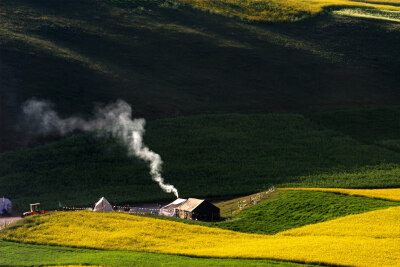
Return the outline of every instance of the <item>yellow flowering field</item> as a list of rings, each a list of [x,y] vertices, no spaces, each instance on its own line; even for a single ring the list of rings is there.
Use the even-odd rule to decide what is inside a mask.
[[[200,9],[207,10],[211,12],[231,16],[239,17],[245,19],[257,21],[280,21],[297,20],[314,15],[321,12],[324,8],[329,7],[338,6],[375,8],[382,10],[400,10],[400,0],[367,0],[363,1],[339,0],[287,0],[283,1],[279,0],[248,0],[244,1],[232,0],[176,0],[185,3]]]
[[[210,257],[261,258],[288,260],[295,261],[357,266],[400,266],[400,206],[387,209],[370,212],[359,215],[349,216],[327,222],[304,227],[274,235],[262,235],[248,234],[200,226],[117,213],[67,212],[57,212],[47,215],[27,218],[14,226],[2,231],[1,235],[3,239],[21,242],[107,249],[144,251],[162,253]]]
[[[383,239],[400,239],[400,207],[396,207],[360,214],[347,216],[326,222],[310,225],[295,229],[288,230],[277,234],[279,236],[313,236],[336,237],[368,238]]]
[[[357,196],[364,196],[366,197],[382,199],[396,201],[400,201],[400,188],[380,189],[354,189],[334,188],[281,188],[278,190],[295,191],[318,191],[338,193]]]

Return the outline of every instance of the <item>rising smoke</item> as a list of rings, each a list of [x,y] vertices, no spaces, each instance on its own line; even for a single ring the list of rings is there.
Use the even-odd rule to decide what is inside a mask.
[[[168,193],[173,193],[178,199],[178,191],[173,185],[165,184],[161,172],[162,161],[160,155],[152,151],[143,144],[143,135],[145,131],[145,119],[132,119],[131,115],[132,111],[131,106],[121,99],[116,102],[95,110],[95,114],[93,118],[88,120],[78,117],[71,117],[63,119],[52,108],[53,105],[47,101],[41,101],[32,99],[25,102],[22,107],[24,118],[28,121],[31,132],[44,135],[49,134],[55,134],[64,135],[78,130],[83,131],[90,131],[103,130],[115,137],[121,139],[127,147],[129,155],[133,155],[149,163],[150,167],[150,173],[153,180],[158,183],[162,190]]]

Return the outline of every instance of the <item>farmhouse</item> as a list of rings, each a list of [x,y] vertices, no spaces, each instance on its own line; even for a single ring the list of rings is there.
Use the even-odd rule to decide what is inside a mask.
[[[208,201],[200,199],[192,198],[188,199],[178,199],[171,203],[161,208],[160,214],[168,216],[178,217],[183,219],[212,221],[220,219],[220,209]]]

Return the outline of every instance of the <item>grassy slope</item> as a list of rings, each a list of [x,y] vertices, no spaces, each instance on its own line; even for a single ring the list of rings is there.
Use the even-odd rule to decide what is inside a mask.
[[[393,21],[400,22],[400,11],[395,11],[381,10],[371,9],[353,8],[349,8],[347,9],[342,9],[334,11],[332,12],[335,14],[347,16],[364,18],[375,19]]]
[[[398,223],[400,206],[386,209],[348,216],[326,222],[311,225],[275,235],[258,235],[241,233],[219,229],[153,219],[123,214],[83,212],[61,212],[24,219],[1,233],[4,239],[35,243],[108,249],[135,250],[152,252],[213,257],[264,258],[269,258],[308,262],[320,262],[339,265],[352,265],[356,263],[362,266],[399,266],[400,252],[398,248],[400,244]],[[337,226],[334,230],[331,226]]]
[[[204,266],[303,266],[303,264],[288,262],[268,260],[225,259],[211,258],[197,258],[181,256],[128,251],[114,251],[85,249],[39,245],[35,245],[2,241],[0,241],[0,266],[12,266],[71,265],[76,264],[110,266]]]
[[[221,214],[225,215],[227,220],[215,223],[196,222],[166,217],[153,217],[163,219],[176,221],[191,224],[197,224],[205,226],[214,227],[247,233],[266,234],[273,234],[294,228],[326,221],[352,214],[357,214],[379,209],[383,209],[393,206],[400,206],[399,202],[380,200],[363,197],[355,197],[338,194],[307,191],[278,191],[272,194],[274,195],[253,206],[249,206],[240,212],[234,212],[234,216],[229,216],[230,207],[223,202],[216,205],[221,208]],[[242,200],[246,198],[238,198],[232,206],[233,208],[237,208],[237,200]],[[247,197],[247,203],[250,201]]]
[[[377,200],[359,197],[351,197],[329,193],[311,192],[279,192],[260,204],[244,211],[230,221],[212,225],[218,227],[245,232],[262,233],[269,234],[288,229],[331,219],[341,216],[383,208],[399,204],[393,202]],[[13,266],[33,265],[86,264],[116,266],[193,266],[295,266],[295,263],[282,262],[266,260],[218,259],[208,258],[193,258],[181,256],[155,254],[139,252],[113,251],[96,250],[23,244],[0,241],[0,265]],[[225,203],[220,203],[226,209],[230,209]],[[203,225],[211,225],[203,223]]]
[[[285,191],[316,191],[329,192],[343,194],[348,195],[368,197],[370,198],[387,200],[394,201],[400,201],[400,188],[380,189],[354,189],[332,188],[280,188],[280,190]]]
[[[356,214],[383,208],[400,205],[399,203],[394,202],[377,200],[360,197],[350,197],[336,194],[316,192],[310,194],[298,191],[282,192],[279,198],[263,202],[240,213],[231,220],[216,224],[220,228],[249,233],[272,234],[286,230],[325,221],[352,214]]]
[[[182,197],[197,197],[226,196],[252,193],[268,189],[269,184],[284,185],[316,186],[321,184],[325,187],[382,187],[399,186],[398,178],[400,154],[377,146],[366,145],[339,133],[316,125],[300,115],[210,115],[156,120],[148,123],[144,142],[152,149],[161,154],[164,161],[164,175],[167,181],[177,186]],[[26,209],[26,204],[33,201],[41,201],[47,208],[56,206],[59,200],[65,205],[87,205],[93,203],[103,195],[113,202],[155,201],[172,197],[164,193],[150,180],[146,164],[135,159],[128,158],[123,147],[113,140],[97,138],[87,134],[74,136],[58,142],[35,148],[1,154],[0,179],[4,194],[13,199],[16,209]],[[349,180],[337,174],[344,172],[357,174],[365,169],[369,169],[362,174],[367,178]],[[316,179],[303,180],[305,175],[315,175]],[[390,176],[378,170],[384,168],[390,169]],[[321,180],[319,176],[329,177]],[[377,180],[376,173],[380,175]]]
[[[258,21],[267,21],[271,22],[284,21],[295,21],[307,18],[322,12],[325,8],[339,6],[343,7],[344,6],[354,7],[355,6],[367,8],[375,8],[378,10],[400,10],[399,5],[400,1],[396,0],[390,0],[381,4],[380,6],[379,1],[368,0],[364,1],[338,0],[314,0],[298,1],[294,0],[282,1],[277,0],[265,1],[247,0],[249,1],[229,0],[177,0],[178,2],[182,2],[200,9],[209,11],[209,12],[238,17],[244,19]]]
[[[307,117],[318,124],[337,130],[341,132],[365,143],[373,144],[385,147],[396,151],[400,151],[400,107],[393,107],[392,108],[366,109],[335,111],[331,111],[308,114]]]
[[[23,130],[16,132],[20,104],[32,96],[52,100],[62,114],[91,113],[93,102],[109,102],[121,97],[132,105],[136,115],[154,118],[203,113],[294,112],[321,109],[397,103],[400,97],[397,86],[400,82],[397,73],[400,63],[400,52],[391,48],[400,46],[399,39],[395,38],[400,32],[400,26],[396,23],[372,21],[333,16],[324,16],[293,24],[252,24],[179,6],[151,4],[146,1],[137,1],[138,5],[132,8],[120,8],[108,5],[101,1],[3,0],[1,4],[2,29],[1,48],[2,61],[1,136],[2,147],[8,149],[27,144],[33,140]]]

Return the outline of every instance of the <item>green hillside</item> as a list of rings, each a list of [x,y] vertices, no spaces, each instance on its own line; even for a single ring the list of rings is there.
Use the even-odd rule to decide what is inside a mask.
[[[149,122],[144,140],[149,147],[161,155],[164,162],[163,172],[166,182],[174,184],[178,189],[181,197],[218,197],[248,194],[267,189],[272,183],[276,186],[312,186],[357,188],[392,187],[400,186],[399,173],[400,154],[380,146],[363,143],[339,132],[318,125],[301,115],[267,115],[232,115],[206,115],[154,120]],[[151,181],[146,164],[136,159],[126,157],[126,149],[116,140],[89,134],[84,134],[70,137],[47,145],[1,154],[0,179],[3,194],[13,199],[16,209],[26,209],[29,202],[40,201],[48,208],[56,208],[59,200],[65,205],[91,205],[101,196],[107,197],[111,202],[126,203],[167,200],[174,197],[162,192],[155,183]]]
[[[134,1],[134,5],[112,5],[107,1],[3,0],[0,4],[0,13],[2,20],[0,47],[2,76],[1,119],[1,146],[3,150],[37,144],[38,140],[31,138],[21,125],[19,114],[21,103],[32,97],[51,100],[63,115],[90,114],[94,103],[108,103],[120,98],[133,105],[135,116],[143,116],[149,119],[195,114],[230,113],[303,112],[313,110],[360,107],[400,103],[400,95],[397,89],[400,79],[397,74],[400,64],[400,51],[392,47],[400,47],[399,33],[400,27],[398,23],[341,16],[328,13],[301,22],[272,24],[247,22],[163,1]]]
[[[271,266],[312,266],[290,262],[269,260],[224,259],[214,258],[200,258],[172,255],[127,251],[113,251],[75,248],[40,245],[34,245],[19,243],[0,241],[0,251],[1,257],[0,262],[0,266],[27,266],[58,265],[78,265],[137,266],[149,266],[153,267],[160,266]]]
[[[310,114],[306,116],[313,121],[326,127],[340,131],[347,135],[366,143],[373,144],[400,152],[400,107],[386,107],[388,108],[370,109],[344,110],[338,111],[329,111]]]
[[[356,214],[389,207],[400,205],[400,203],[396,202],[379,200],[362,197],[354,197],[337,194],[317,192],[293,191],[288,191],[284,192],[279,192],[279,197],[262,202],[241,212],[229,220],[214,225],[220,228],[243,232],[263,234],[274,234],[286,230],[299,227],[310,224],[326,221],[351,214]]]
[[[203,222],[187,220],[171,217],[148,215],[144,215],[160,219],[176,221],[188,224],[194,224],[231,230],[240,232],[260,234],[275,234],[279,232],[308,225],[322,222],[353,214],[358,214],[394,206],[400,206],[400,202],[381,200],[371,198],[345,195],[332,193],[309,191],[282,191],[278,190],[265,196],[262,200],[255,204],[251,204],[249,196],[236,198],[231,200],[220,202],[216,204],[220,209],[223,219],[218,222]],[[240,209],[237,201],[241,201],[244,207]]]

